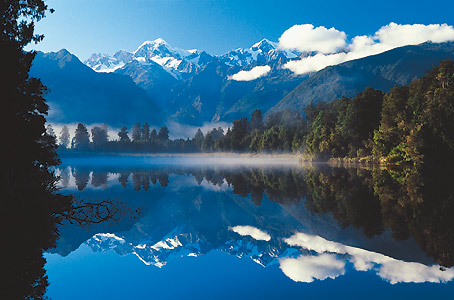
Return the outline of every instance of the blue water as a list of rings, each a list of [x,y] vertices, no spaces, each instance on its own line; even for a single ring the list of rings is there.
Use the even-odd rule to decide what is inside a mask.
[[[88,199],[117,199],[125,204],[126,210],[117,222],[93,225],[85,228],[72,224],[62,225],[57,248],[45,253],[47,274],[50,283],[47,295],[54,299],[277,299],[285,297],[329,299],[428,299],[436,297],[448,297],[454,290],[454,269],[443,270],[411,239],[396,241],[389,230],[371,238],[364,235],[361,228],[343,227],[330,215],[308,211],[304,198],[298,200],[267,191],[259,202],[249,193],[244,192],[252,184],[247,177],[236,178],[251,168],[255,174],[267,174],[277,182],[290,173],[294,177],[304,171],[304,167],[288,161],[281,165],[261,163],[254,167],[249,163],[247,167],[210,164],[185,163],[187,158],[105,157],[101,159],[66,159],[56,172],[62,176],[62,191]]]

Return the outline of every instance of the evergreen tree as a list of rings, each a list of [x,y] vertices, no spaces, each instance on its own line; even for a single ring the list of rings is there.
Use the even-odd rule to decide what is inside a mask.
[[[127,127],[125,126],[123,126],[118,134],[119,138],[119,141],[122,142],[130,142],[130,139],[128,135]]]
[[[232,149],[231,143],[232,137],[232,132],[230,127],[228,127],[227,131],[222,141],[222,147],[220,149],[224,151],[231,151]]]
[[[156,129],[152,129],[151,133],[150,134],[150,141],[151,143],[155,143],[157,140],[157,133]]]
[[[55,139],[56,135],[51,124],[48,124],[46,128],[46,133],[50,136],[54,137]]]
[[[89,135],[88,131],[84,123],[78,123],[77,127],[75,131],[74,142],[74,147],[75,149],[84,150],[88,149],[90,144]]]
[[[202,140],[204,137],[203,133],[199,127],[194,137],[195,140]]]
[[[141,139],[141,124],[139,123],[135,123],[132,129],[132,141],[135,142],[139,142]]]
[[[250,125],[247,119],[243,117],[239,120],[234,120],[231,135],[231,144],[232,150],[243,151],[241,150],[246,150],[246,148],[250,143],[247,139],[249,133]]]
[[[146,122],[145,122],[142,129],[141,136],[142,141],[147,142],[151,141],[150,140],[150,131],[149,124]]]
[[[162,126],[159,131],[158,138],[161,141],[167,141],[169,138],[169,131],[167,127],[166,126]]]
[[[62,128],[60,135],[60,145],[65,148],[67,148],[69,147],[70,139],[69,129],[68,129],[67,125],[64,125]]]
[[[92,137],[93,148],[100,148],[104,146],[108,143],[108,134],[107,127],[105,124],[101,127],[99,126],[95,126],[91,129]]]
[[[213,138],[212,134],[208,133],[207,134],[204,139],[201,146],[201,150],[204,152],[212,152],[214,149],[215,141]]]
[[[33,42],[38,43],[44,36],[33,33],[35,22],[41,20],[49,9],[42,0],[25,1],[21,0],[9,0],[0,2],[0,49],[1,53],[0,86],[2,109],[1,127],[8,130],[3,130],[2,139],[1,155],[4,159],[0,172],[2,196],[0,197],[2,225],[0,231],[2,238],[17,247],[17,251],[7,251],[3,256],[9,258],[4,260],[3,267],[9,274],[3,278],[1,294],[4,299],[44,299],[48,282],[44,265],[46,261],[42,251],[55,247],[58,236],[56,230],[61,219],[58,215],[70,205],[70,197],[57,194],[57,179],[49,168],[58,164],[55,139],[46,133],[45,123],[48,107],[43,96],[45,89],[40,80],[29,76],[29,71],[36,52],[24,52],[24,47]]]
[[[251,118],[251,129],[254,130],[262,131],[263,129],[263,119],[262,115],[261,110],[255,110],[252,115]]]
[[[199,127],[195,135],[193,140],[196,148],[197,150],[201,150],[202,149],[202,145],[204,138],[204,137],[203,133]]]

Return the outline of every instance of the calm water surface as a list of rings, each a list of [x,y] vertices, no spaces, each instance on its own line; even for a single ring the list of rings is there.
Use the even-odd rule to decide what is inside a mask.
[[[59,229],[58,246],[45,254],[49,285],[47,295],[54,299],[247,299],[253,298],[272,299],[288,297],[298,298],[383,299],[405,298],[424,299],[449,296],[454,290],[452,260],[452,200],[450,191],[434,193],[434,198],[429,195],[432,182],[422,184],[417,174],[406,173],[404,183],[394,171],[301,165],[290,159],[270,159],[223,160],[207,157],[105,157],[65,158],[55,173],[61,176],[60,184],[63,192],[96,201],[109,200],[117,212],[112,220],[82,226],[65,222]],[[433,189],[445,183],[436,180]]]

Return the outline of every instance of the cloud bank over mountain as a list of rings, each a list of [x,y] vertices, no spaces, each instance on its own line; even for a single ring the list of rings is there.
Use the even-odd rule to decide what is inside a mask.
[[[346,36],[345,32],[339,31],[334,28],[327,29],[325,26],[315,27],[311,24],[304,24],[302,25],[295,25],[285,31],[279,39],[279,46],[284,49],[297,49],[303,52],[317,52],[327,54],[335,52],[346,45]]]
[[[379,54],[392,49],[403,46],[420,44],[428,41],[435,43],[454,41],[454,27],[446,24],[437,24],[425,25],[421,24],[405,25],[391,23],[377,30],[374,35],[368,36],[355,36],[348,42],[346,34],[333,28],[327,29],[323,26],[314,28],[312,24],[295,25],[283,33],[279,40],[279,47],[283,49],[296,49],[309,55],[299,60],[288,61],[283,67],[292,71],[297,74],[303,74],[318,71],[328,66],[335,65],[348,61],[361,58],[372,55]],[[336,52],[339,48],[340,52]]]
[[[271,67],[267,65],[265,66],[257,66],[248,71],[243,70],[229,77],[229,79],[239,81],[251,81],[259,78],[264,76],[271,71]]]

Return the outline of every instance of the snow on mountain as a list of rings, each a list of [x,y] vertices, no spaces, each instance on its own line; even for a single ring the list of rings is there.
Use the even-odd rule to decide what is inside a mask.
[[[90,239],[85,243],[94,251],[103,252],[111,249],[121,255],[126,255],[131,253],[135,255],[146,265],[153,265],[161,268],[174,258],[190,256],[199,256],[201,252],[200,246],[201,240],[191,233],[184,233],[183,228],[177,227],[159,241],[142,241],[137,244],[125,241],[124,239],[113,234],[107,234],[101,233],[95,235]]]
[[[178,79],[183,78],[185,74],[194,72],[198,66],[208,61],[211,56],[205,52],[196,49],[190,50],[185,50],[172,47],[162,39],[159,38],[153,41],[146,41],[139,46],[134,52],[128,52],[124,50],[118,51],[113,57],[103,54],[94,54],[87,60],[84,63],[93,69],[98,72],[112,72],[122,67],[126,64],[135,60],[144,65],[148,65],[152,62],[156,63],[164,68],[171,75]]]
[[[106,54],[95,53],[87,60],[84,63],[94,70],[98,72],[112,72],[119,68],[123,67],[125,64],[124,62],[114,57],[112,57]]]
[[[287,50],[279,49],[277,43],[264,39],[247,49],[239,48],[218,56],[213,56],[204,51],[194,49],[188,50],[172,47],[162,39],[159,38],[153,41],[146,41],[139,46],[134,52],[128,52],[124,50],[120,50],[112,56],[104,54],[94,54],[87,60],[84,63],[97,72],[112,72],[135,60],[146,66],[152,62],[159,65],[170,74],[177,79],[183,79],[192,74],[212,60],[215,57],[229,66],[246,66],[252,63],[268,63],[269,61],[282,59],[287,60],[297,58],[300,54],[299,52]]]
[[[251,47],[246,49],[240,48],[230,51],[223,55],[219,56],[220,60],[230,66],[245,66],[255,62],[262,63],[267,63],[271,60],[279,59],[279,57],[287,59],[292,59],[296,58],[301,54],[297,51],[291,51],[278,48],[278,43],[273,42],[266,39],[262,39],[262,40],[255,44]]]
[[[85,243],[94,251],[101,252],[112,250],[121,255],[134,254],[146,265],[153,265],[160,268],[176,258],[183,257],[192,256],[196,257],[207,253],[213,250],[221,251],[239,257],[248,257],[257,263],[263,266],[267,266],[276,263],[279,257],[294,257],[300,252],[293,249],[282,248],[277,245],[273,245],[263,241],[258,241],[248,238],[241,238],[233,240],[228,240],[223,244],[215,248],[204,240],[196,232],[185,232],[184,225],[174,229],[158,241],[150,241],[130,242],[114,234],[104,233],[96,234]]]

